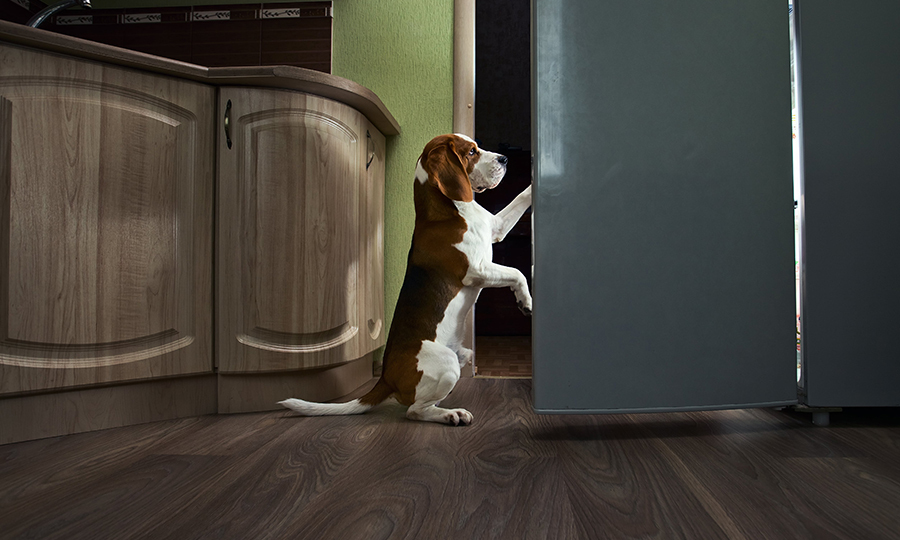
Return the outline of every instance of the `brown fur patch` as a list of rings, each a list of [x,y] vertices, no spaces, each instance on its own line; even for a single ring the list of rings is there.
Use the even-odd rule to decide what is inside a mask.
[[[428,175],[426,183],[414,182],[414,197],[416,217],[412,243],[408,256],[407,267],[388,337],[384,356],[383,375],[374,388],[359,401],[368,404],[378,404],[393,392],[400,403],[409,406],[415,401],[415,390],[422,377],[422,372],[417,370],[417,357],[425,340],[435,340],[437,328],[450,302],[462,288],[469,262],[467,256],[453,246],[462,241],[467,225],[451,199],[461,201],[472,201],[473,193],[468,176],[481,154],[474,144],[457,136],[446,135],[434,138],[425,148],[420,159]]]
[[[444,135],[435,138],[427,144],[420,158],[423,167],[428,174],[428,183],[435,185],[447,198],[458,201],[469,202],[473,201],[473,193],[469,176],[478,160],[480,153],[475,144],[455,135]]]

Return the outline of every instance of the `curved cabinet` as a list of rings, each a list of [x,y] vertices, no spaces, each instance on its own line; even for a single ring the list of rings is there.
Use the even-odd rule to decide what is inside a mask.
[[[334,377],[323,370],[256,378],[263,373],[300,371],[349,364],[340,378],[344,390],[315,383],[312,399],[330,399],[352,391],[371,377],[371,359],[365,356],[384,343],[381,318],[383,309],[381,236],[384,139],[357,110],[337,102],[298,92],[253,88],[222,88],[218,99],[222,126],[218,146],[218,352],[220,411],[231,412],[274,408],[276,401],[297,394],[298,378]]]
[[[373,92],[345,78],[283,66],[212,68],[181,63],[0,21],[0,444],[185,416],[278,408],[276,401],[293,396],[322,401],[344,396],[371,380],[373,351],[383,345],[383,198],[385,134],[399,134],[399,125]]]

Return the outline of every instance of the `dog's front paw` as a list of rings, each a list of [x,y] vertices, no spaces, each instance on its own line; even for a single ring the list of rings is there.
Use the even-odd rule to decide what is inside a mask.
[[[464,409],[453,409],[447,411],[445,414],[445,419],[446,423],[456,426],[463,425],[467,425],[471,424],[474,418],[470,412]]]
[[[527,316],[532,316],[532,298],[527,292],[520,296],[517,294],[517,306],[522,313]]]
[[[511,287],[515,295],[517,301],[517,305],[520,311],[526,315],[531,315],[532,311],[532,298],[525,278],[523,274],[517,270],[518,278],[517,283]]]
[[[527,316],[531,316],[532,314],[532,310],[530,306],[525,306],[522,302],[518,302],[517,305],[519,309],[523,314]]]

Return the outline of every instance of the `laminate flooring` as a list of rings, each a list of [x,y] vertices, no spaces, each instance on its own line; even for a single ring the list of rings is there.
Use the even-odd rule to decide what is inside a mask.
[[[517,378],[532,378],[532,340],[531,335],[525,336],[476,336],[475,361],[477,376],[484,377]]]
[[[454,428],[405,420],[403,406],[386,404],[362,416],[304,418],[281,412],[196,417],[0,446],[0,538],[101,539],[526,539],[675,538],[698,539],[895,539],[900,537],[900,421],[896,409],[854,410],[833,414],[831,427],[813,427],[807,415],[765,409],[635,415],[577,416],[541,416],[531,412],[530,380],[463,379],[444,404],[467,407],[476,416],[472,426]]]

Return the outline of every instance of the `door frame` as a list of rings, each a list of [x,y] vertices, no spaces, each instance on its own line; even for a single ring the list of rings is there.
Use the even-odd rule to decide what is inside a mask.
[[[454,49],[453,72],[453,131],[474,138],[475,111],[474,107],[475,99],[475,0],[454,0],[454,30],[453,45]],[[474,305],[466,319],[463,346],[475,350]],[[473,377],[475,373],[475,356],[472,362],[462,369],[461,377]]]

